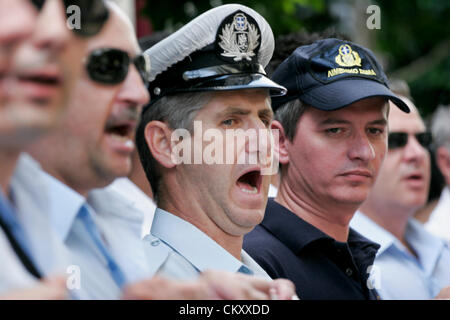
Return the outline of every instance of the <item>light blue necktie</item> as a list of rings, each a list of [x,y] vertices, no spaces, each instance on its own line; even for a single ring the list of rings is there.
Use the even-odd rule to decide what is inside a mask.
[[[94,243],[101,253],[106,260],[111,275],[117,285],[121,288],[126,284],[126,280],[124,275],[122,271],[113,258],[103,243],[99,232],[87,208],[83,205],[80,210],[77,216],[83,223],[87,231]]]
[[[254,273],[254,272],[244,265],[242,265],[238,270],[239,273],[241,273],[249,275],[253,275]]]

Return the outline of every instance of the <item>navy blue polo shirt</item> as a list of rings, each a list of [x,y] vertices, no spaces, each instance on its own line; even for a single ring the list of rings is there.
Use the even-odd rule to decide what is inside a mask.
[[[379,245],[368,240],[351,228],[347,242],[338,242],[273,200],[269,198],[264,220],[251,232],[244,239],[244,248],[272,278],[287,278],[295,283],[299,299],[337,299],[370,300],[379,298],[376,291],[368,288],[367,282],[369,274],[368,269],[373,263]]]

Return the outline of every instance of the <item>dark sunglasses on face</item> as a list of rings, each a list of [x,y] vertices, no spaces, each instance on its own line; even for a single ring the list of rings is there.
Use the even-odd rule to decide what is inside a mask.
[[[146,87],[148,83],[150,68],[150,62],[148,57],[141,54],[136,56],[135,58],[130,58],[127,52],[118,49],[110,48],[101,48],[92,51],[87,59],[86,68],[89,76],[92,80],[102,84],[111,85],[119,84],[124,81],[129,71],[129,67],[132,62],[135,65]]]
[[[408,142],[408,140],[409,134],[405,132],[390,132],[388,136],[388,145],[389,149],[394,149],[404,147]],[[416,139],[422,147],[426,148],[429,147],[432,141],[432,134],[429,132],[421,132],[414,134],[414,135]]]
[[[80,21],[80,28],[74,28],[73,31],[80,36],[89,37],[97,34],[101,29],[105,23],[108,19],[109,15],[109,11],[104,2],[104,0],[63,0],[64,5],[67,18],[69,18],[73,13],[70,9],[67,13],[69,7],[73,5],[77,6],[81,10]],[[46,0],[31,0],[38,10],[41,10],[45,4]]]

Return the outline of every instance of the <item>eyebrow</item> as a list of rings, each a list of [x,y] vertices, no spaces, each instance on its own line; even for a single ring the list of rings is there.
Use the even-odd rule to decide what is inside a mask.
[[[272,110],[270,109],[263,109],[258,112],[258,115],[261,117],[265,117],[273,119],[274,118],[274,114]]]
[[[221,117],[231,115],[247,115],[251,113],[251,111],[249,110],[244,109],[236,107],[231,107],[222,112],[218,114],[218,117]],[[266,117],[273,118],[274,114],[272,110],[270,109],[264,109],[257,112],[260,117]]]
[[[222,112],[221,111],[218,115],[219,117],[231,115],[246,115],[250,113],[250,111],[248,110],[243,109],[236,107],[230,107],[232,108],[228,108]]]
[[[380,119],[379,119],[369,122],[370,125],[376,125],[387,126],[387,122],[388,123],[386,119],[382,118]]]
[[[321,121],[319,125],[324,126],[324,125],[328,125],[351,124],[351,122],[347,120],[343,120],[339,119],[328,118],[323,121]],[[379,118],[381,119],[374,120],[369,122],[368,124],[371,125],[379,125],[386,126],[387,124],[387,120],[383,118]]]

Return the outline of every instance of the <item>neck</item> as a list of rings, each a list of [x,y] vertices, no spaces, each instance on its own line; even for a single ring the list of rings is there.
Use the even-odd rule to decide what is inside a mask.
[[[335,203],[331,205],[325,206],[318,201],[315,202],[305,198],[303,192],[294,191],[286,180],[281,179],[280,187],[275,201],[287,208],[302,219],[336,240],[342,242],[347,242],[349,231],[349,223],[354,214],[357,209],[354,205],[347,205]]]
[[[181,197],[176,195],[184,195],[183,188],[179,188],[172,186],[166,188],[163,182],[158,193],[159,197],[158,206],[162,209],[167,211],[190,223],[207,235],[237,259],[241,262],[241,253],[243,241],[243,235],[235,236],[228,233],[223,230],[211,219],[209,217],[198,201],[185,200],[194,198],[185,196]]]
[[[12,149],[4,150],[0,153],[0,186],[6,197],[8,197],[10,190],[10,184],[18,159],[20,155],[20,150]]]
[[[139,159],[137,155],[134,155],[132,159],[132,170],[129,176],[128,177],[136,186],[150,198],[153,199],[153,193]]]
[[[104,179],[93,173],[88,163],[80,163],[74,162],[71,154],[65,147],[65,141],[62,137],[61,133],[53,133],[35,143],[26,150],[33,158],[39,162],[43,170],[64,184],[87,199],[88,194],[92,189],[105,187],[111,181]],[[80,170],[83,166],[87,166],[88,170]]]
[[[364,202],[360,209],[365,215],[389,232],[405,245],[407,247],[409,247],[405,240],[405,232],[409,218],[414,214],[415,208],[396,205],[391,203],[387,203],[384,201],[378,201],[369,197],[366,202]]]

